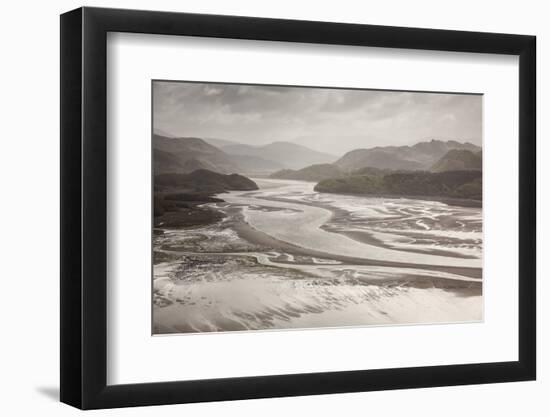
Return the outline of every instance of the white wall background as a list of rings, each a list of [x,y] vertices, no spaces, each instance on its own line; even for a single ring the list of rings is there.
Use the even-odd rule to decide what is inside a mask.
[[[34,1],[3,3],[0,28],[2,88],[0,92],[2,131],[0,146],[0,177],[3,200],[0,206],[2,258],[0,277],[3,283],[0,304],[2,340],[0,344],[0,409],[3,415],[76,415],[78,411],[57,402],[58,389],[59,221],[59,155],[59,14],[82,5],[78,1],[60,0],[54,3]],[[550,84],[544,76],[550,59],[550,28],[544,2],[529,0],[519,2],[466,0],[450,2],[424,0],[408,1],[314,1],[194,0],[182,1],[158,0],[88,1],[89,6],[115,7],[335,21],[389,25],[533,34],[538,36],[539,238],[539,377],[537,382],[366,393],[127,409],[94,412],[94,415],[162,416],[187,414],[195,416],[318,415],[411,415],[415,416],[516,415],[542,416],[550,414],[550,405],[547,394],[550,390],[549,332],[550,307],[543,302],[550,297],[550,287],[545,280],[550,272],[550,262],[543,258],[550,248],[550,221],[539,213],[550,210],[550,192],[542,193],[546,180],[550,180],[550,165],[542,166],[542,162],[550,158],[550,148],[541,140],[548,132],[548,126],[543,118],[550,93]]]

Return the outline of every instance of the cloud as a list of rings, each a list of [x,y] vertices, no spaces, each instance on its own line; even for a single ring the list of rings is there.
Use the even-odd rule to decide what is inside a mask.
[[[482,95],[425,93],[392,91],[266,86],[228,84],[155,81],[153,85],[153,105],[154,127],[179,136],[214,137],[250,144],[262,144],[277,140],[293,141],[327,152],[339,154],[358,147],[411,144],[423,140],[435,138],[446,140],[453,139],[481,144],[482,128]]]

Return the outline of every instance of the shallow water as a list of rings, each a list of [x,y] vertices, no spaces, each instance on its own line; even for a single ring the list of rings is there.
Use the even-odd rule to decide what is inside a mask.
[[[336,255],[377,260],[447,266],[481,267],[481,209],[451,207],[439,202],[404,199],[388,199],[342,196],[313,192],[314,183],[302,182],[284,183],[279,187],[273,187],[278,181],[258,180],[259,184],[267,184],[272,186],[263,191],[242,193],[234,192],[219,196],[232,205],[242,206],[246,222],[258,230],[278,239],[298,246]],[[346,236],[341,232],[361,232],[369,234],[384,245],[359,242]],[[438,256],[427,253],[418,253],[422,250],[427,251],[441,249],[451,256]],[[333,216],[332,208],[346,212],[344,216],[340,215],[335,222],[330,221]],[[331,226],[329,230],[324,230],[323,225]]]
[[[163,257],[154,267],[153,321],[155,333],[249,330],[357,325],[477,321],[482,318],[480,273],[463,273],[463,271],[480,271],[482,250],[481,209],[457,207],[433,201],[369,198],[318,193],[313,191],[314,182],[257,179],[260,190],[251,192],[234,192],[218,195],[226,202],[211,205],[226,213],[226,218],[215,225],[184,230],[166,230],[163,236],[154,237],[154,250]]]

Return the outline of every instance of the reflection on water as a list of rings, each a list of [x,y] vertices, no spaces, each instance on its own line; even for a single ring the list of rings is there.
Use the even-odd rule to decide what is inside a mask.
[[[235,192],[219,195],[225,202],[211,205],[226,214],[224,220],[214,225],[184,230],[166,230],[154,239],[155,252],[153,314],[155,333],[166,333],[339,326],[380,324],[472,321],[481,319],[481,280],[482,224],[481,209],[452,206],[435,201],[371,198],[318,193],[313,191],[313,183],[276,180],[255,180],[261,189],[253,192]]]

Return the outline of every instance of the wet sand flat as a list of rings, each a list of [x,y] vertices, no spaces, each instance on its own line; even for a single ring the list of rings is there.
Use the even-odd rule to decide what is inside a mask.
[[[219,211],[222,221],[189,229],[166,229],[154,237],[155,262],[153,280],[153,332],[157,334],[257,330],[391,324],[410,324],[478,321],[482,319],[481,217],[479,209],[450,206],[444,203],[403,199],[368,199],[351,196],[334,196],[312,192],[311,182],[260,180],[260,190],[217,195],[225,202],[206,205],[211,209]]]

